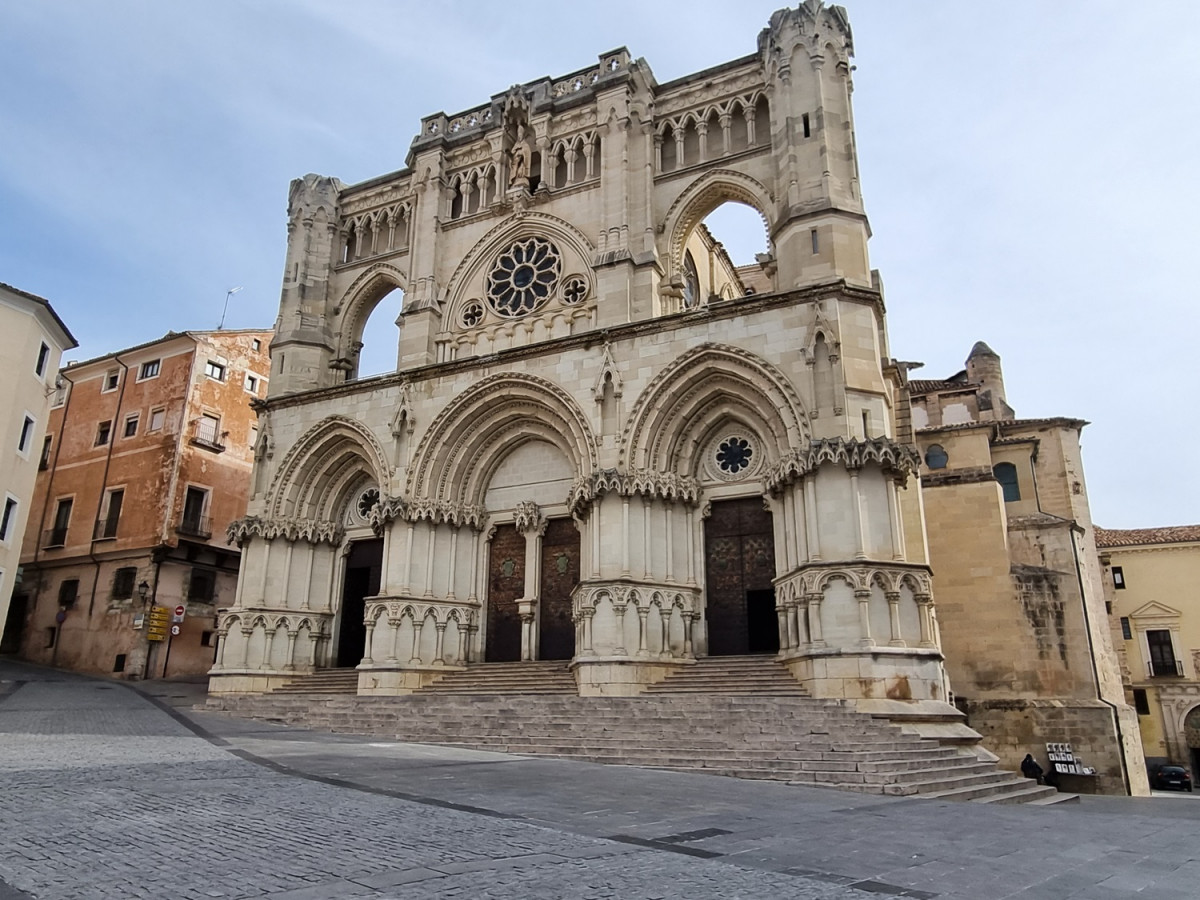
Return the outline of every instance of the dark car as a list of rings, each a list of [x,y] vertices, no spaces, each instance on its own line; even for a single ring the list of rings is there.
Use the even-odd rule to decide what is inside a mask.
[[[1191,792],[1193,788],[1190,773],[1181,766],[1164,765],[1157,769],[1152,779],[1152,788],[1159,790],[1184,790]]]

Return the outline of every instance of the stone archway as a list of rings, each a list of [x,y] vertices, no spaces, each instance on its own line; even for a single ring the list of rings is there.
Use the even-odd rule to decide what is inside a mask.
[[[716,656],[779,652],[778,618],[776,614],[773,581],[775,574],[774,537],[771,512],[765,511],[761,496],[713,502],[705,527],[706,613],[709,655]]]

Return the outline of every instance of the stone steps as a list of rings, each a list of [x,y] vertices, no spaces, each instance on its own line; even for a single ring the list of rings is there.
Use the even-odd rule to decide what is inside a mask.
[[[356,694],[358,687],[358,670],[353,668],[319,670],[296,678],[273,690],[272,694],[307,694],[311,693],[332,694]]]
[[[694,693],[698,694],[808,696],[808,692],[795,680],[787,669],[773,656],[752,656],[706,657],[695,660],[695,665],[684,667],[669,675],[661,681],[649,686],[645,693],[650,695]]]
[[[447,674],[419,691],[417,695],[442,697],[460,695],[474,696],[501,695],[551,695],[578,696],[578,688],[574,676],[563,662],[490,663]]]

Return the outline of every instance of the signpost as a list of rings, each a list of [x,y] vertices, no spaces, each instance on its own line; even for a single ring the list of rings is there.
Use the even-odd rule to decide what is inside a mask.
[[[184,620],[186,612],[186,607],[181,604],[174,607],[171,611],[171,618],[170,633],[167,638],[167,643],[163,663],[162,677],[166,678],[173,638],[181,633],[181,625]],[[164,612],[168,611],[163,607]]]
[[[167,638],[167,628],[170,611],[167,607],[159,606],[153,606],[147,618],[147,640],[154,642],[161,642]]]

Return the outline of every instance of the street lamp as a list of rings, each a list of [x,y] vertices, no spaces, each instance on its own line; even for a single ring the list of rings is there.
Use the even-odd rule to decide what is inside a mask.
[[[228,290],[226,296],[225,302],[221,319],[217,330],[222,330],[226,316],[229,300],[231,296],[243,290],[243,286],[238,286]]]
[[[139,597],[143,604],[146,602],[150,587],[146,580],[142,580],[137,587]]]

